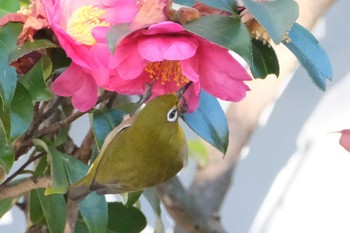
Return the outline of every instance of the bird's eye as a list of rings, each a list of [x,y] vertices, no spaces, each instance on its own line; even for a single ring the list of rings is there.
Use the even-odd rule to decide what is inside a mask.
[[[171,108],[173,109],[170,109],[167,115],[167,118],[168,122],[174,122],[176,121],[178,117],[178,113],[176,108]]]

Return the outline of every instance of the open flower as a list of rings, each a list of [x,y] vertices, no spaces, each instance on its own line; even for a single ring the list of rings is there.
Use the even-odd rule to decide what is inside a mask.
[[[130,23],[134,18],[138,9],[134,0],[46,0],[42,2],[45,8],[49,23],[57,38],[68,57],[72,58],[72,64],[73,68],[68,68],[66,72],[56,79],[53,85],[53,91],[57,94],[64,93],[68,96],[73,96],[74,90],[71,90],[68,95],[65,89],[69,89],[62,80],[67,81],[67,77],[73,78],[75,74],[70,72],[77,71],[80,67],[79,74],[80,79],[86,80],[90,80],[89,85],[97,85],[93,88],[88,88],[89,94],[95,97],[84,101],[83,99],[77,100],[81,95],[77,94],[73,103],[76,108],[81,111],[87,111],[95,105],[98,93],[97,92],[98,86],[107,85],[110,75],[110,70],[108,66],[109,60],[114,56],[110,53],[105,37],[110,26],[121,23]],[[92,77],[95,81],[90,81]],[[91,90],[96,90],[92,94]],[[80,87],[79,92],[83,91]],[[78,89],[74,91],[78,92]]]
[[[144,92],[145,84],[150,82],[154,79],[156,80],[152,88],[153,97],[178,90],[182,86],[191,81],[194,82],[185,94],[189,106],[189,112],[193,111],[198,107],[200,89],[202,88],[214,96],[224,100],[235,101],[239,101],[245,97],[246,93],[249,89],[244,82],[246,80],[251,80],[251,78],[243,67],[230,55],[228,50],[222,47],[186,31],[180,24],[172,22],[166,21],[151,26],[146,29],[140,29],[130,34],[121,41],[116,49],[115,59],[111,65],[116,68],[116,75],[110,80],[108,89],[112,89],[123,94],[140,94]]]

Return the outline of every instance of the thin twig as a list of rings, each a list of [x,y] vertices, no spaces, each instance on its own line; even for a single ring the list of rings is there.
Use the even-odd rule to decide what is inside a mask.
[[[5,186],[7,184],[17,176],[20,174],[23,174],[24,169],[30,164],[36,160],[42,157],[45,153],[43,153],[43,152],[39,154],[30,158],[15,172],[4,181],[0,186],[1,188],[1,186]]]

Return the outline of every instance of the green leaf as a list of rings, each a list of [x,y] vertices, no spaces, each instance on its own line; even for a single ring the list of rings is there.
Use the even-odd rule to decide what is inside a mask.
[[[145,197],[151,206],[153,210],[155,217],[155,222],[154,233],[163,233],[165,232],[164,225],[161,218],[161,212],[160,201],[156,193],[154,188],[147,188],[149,189],[145,189],[143,193]]]
[[[83,200],[79,204],[80,211],[87,228],[88,228],[90,233],[96,233],[105,232],[107,225],[108,221],[108,210],[107,203],[103,195],[98,195],[95,193],[91,193]],[[87,165],[76,159],[71,156],[65,155],[63,161],[66,172],[70,183],[74,183],[86,175],[88,169]]]
[[[97,144],[100,150],[106,137],[108,133],[116,127],[122,122],[123,118],[126,113],[120,110],[116,109],[109,109],[105,110],[98,110],[94,111],[92,116],[93,128],[94,133]]]
[[[283,43],[297,58],[302,65],[306,70],[314,83],[317,87],[324,91],[326,88],[326,80],[332,80],[333,74],[331,64],[327,55],[323,48],[319,44],[316,38],[307,30],[299,24],[295,23],[289,33],[289,36],[291,40],[289,43],[283,42]]]
[[[83,220],[79,219],[78,219],[76,223],[75,230],[74,228],[74,233],[85,233],[89,232],[89,230],[87,226]]]
[[[208,15],[200,18],[185,25],[184,24],[185,29],[198,35],[206,39],[224,47],[233,51],[240,55],[248,64],[252,64],[253,60],[252,53],[251,37],[246,27],[240,20],[238,17],[231,17],[219,15]]]
[[[228,146],[228,127],[225,114],[216,98],[206,92],[202,90],[200,96],[200,101],[199,106],[195,112],[191,113],[187,113],[182,116],[184,120],[194,132],[195,132],[202,138],[208,142],[216,148],[225,154]]]
[[[0,202],[0,219],[1,219],[3,215],[7,213],[12,207],[14,204],[14,199],[10,198],[4,198],[6,199],[1,199]]]
[[[0,182],[3,180],[10,170],[11,169],[14,162],[15,154],[12,148],[8,143],[6,139],[6,136],[3,128],[1,126],[0,129]]]
[[[3,10],[8,13],[11,12],[15,12],[19,10],[20,8],[19,2],[16,0],[10,0],[12,1],[6,0],[0,0],[0,9]],[[1,17],[4,15],[0,14],[0,18]]]
[[[172,2],[174,2],[181,5],[188,6],[193,6],[195,4],[195,0],[175,0]]]
[[[283,39],[286,32],[289,31],[293,24],[297,18],[299,13],[297,1],[293,0],[285,0],[271,1],[261,2],[250,0],[242,0],[243,4],[259,23],[265,28],[275,44],[279,44]]]
[[[95,193],[91,193],[84,199],[79,203],[79,207],[81,212],[82,217],[88,228],[90,233],[96,233],[105,232],[107,227],[108,221],[108,208],[106,200],[105,202],[105,197],[102,195],[98,195]]]
[[[9,107],[15,92],[17,79],[16,69],[10,66],[9,67],[8,58],[8,54],[16,47],[17,37],[21,30],[21,24],[11,23],[1,28],[0,33],[0,97],[2,101],[2,107],[4,111]]]
[[[47,86],[45,82],[44,73],[44,58],[41,58],[32,68],[32,69],[21,78],[20,81],[23,85],[28,91],[33,101],[45,101],[49,100],[52,96],[52,95]]]
[[[44,49],[50,48],[54,48],[58,47],[57,45],[53,43],[49,40],[45,39],[38,39],[33,42],[27,41],[21,46],[16,48],[9,53],[9,57],[8,60],[10,64],[13,62],[17,61],[20,58],[32,52]]]
[[[108,30],[108,32],[106,38],[108,46],[109,49],[112,54],[114,54],[116,46],[125,36],[131,32],[130,28],[130,24],[118,24],[113,26]]]
[[[208,164],[209,158],[209,154],[206,148],[203,144],[201,140],[190,140],[188,141],[189,155],[192,157],[196,160],[199,166],[200,167],[204,167]]]
[[[33,190],[37,193],[40,204],[44,214],[45,219],[49,229],[50,233],[62,233],[64,229],[66,218],[66,205],[65,200],[63,195],[57,194],[46,196],[44,194],[44,189],[40,188],[40,189]]]
[[[34,145],[42,147],[47,153],[47,158],[48,162],[50,165],[50,172],[52,179],[51,185],[45,190],[45,195],[58,194],[63,194],[67,191],[69,184],[64,165],[64,156],[66,155],[59,151],[54,148],[49,148],[47,144],[43,141],[39,139],[33,139],[33,141]]]
[[[128,193],[127,199],[126,206],[129,207],[133,206],[139,199],[143,192],[143,190],[139,191],[133,192]]]
[[[34,224],[41,224],[45,223],[45,219],[42,207],[39,199],[38,194],[36,190],[31,190],[29,198],[29,209],[30,221]]]
[[[11,140],[13,140],[18,137],[22,135],[29,127],[33,119],[33,106],[30,95],[29,94],[27,90],[19,83],[17,83],[17,87],[10,106],[10,117],[11,123],[10,136]]]
[[[251,68],[252,73],[254,77],[254,78],[258,78],[262,79],[266,78],[266,76],[270,74],[275,74],[277,78],[279,75],[279,65],[277,56],[273,48],[262,42],[263,41],[253,39],[252,41],[253,49],[253,65]]]
[[[147,224],[146,219],[142,212],[139,209],[132,206],[130,207],[124,206],[122,203],[116,202],[108,204],[108,231],[106,232],[113,233],[139,233],[145,228]]]
[[[198,0],[201,2],[207,5],[224,11],[228,11],[233,13],[234,11],[232,10],[236,8],[236,1],[234,0]]]

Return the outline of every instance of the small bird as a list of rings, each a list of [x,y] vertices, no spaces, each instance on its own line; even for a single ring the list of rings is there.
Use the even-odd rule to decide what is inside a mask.
[[[86,176],[77,182],[71,185],[68,192],[68,197],[73,200],[79,201],[86,197],[90,192],[95,191],[99,194],[117,194],[136,191],[162,183],[176,175],[183,167],[187,159],[188,150],[185,135],[177,119],[187,110],[187,105],[185,99],[181,97],[190,84],[190,83],[179,90],[178,92],[156,97],[152,100],[137,114],[127,119],[108,134],[98,156],[91,166]]]

